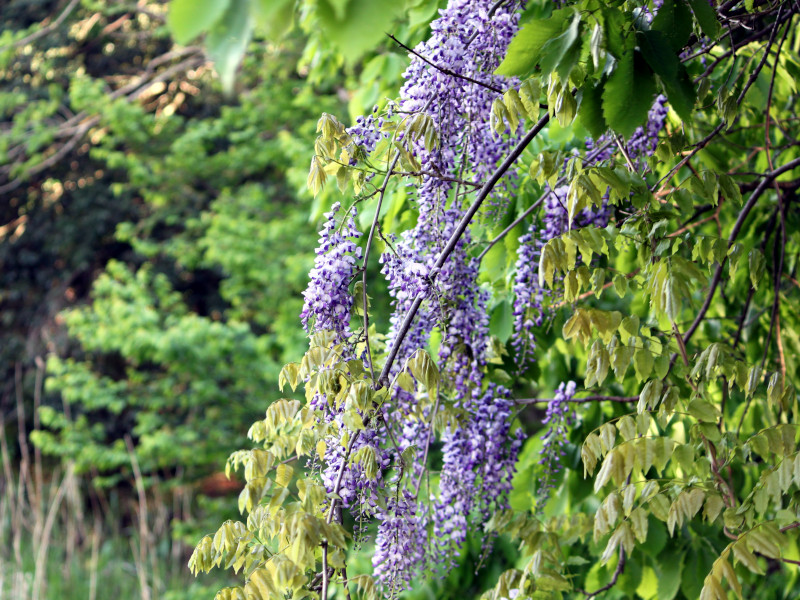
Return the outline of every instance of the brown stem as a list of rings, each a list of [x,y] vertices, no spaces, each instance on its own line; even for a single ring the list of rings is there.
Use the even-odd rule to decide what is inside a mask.
[[[63,22],[78,5],[81,0],[71,0],[62,12],[53,22],[48,25],[43,27],[35,32],[11,44],[0,49],[0,51],[18,47],[26,45],[38,39],[47,35],[51,32],[59,27]]]
[[[508,155],[504,161],[495,171],[479,192],[475,200],[464,215],[444,248],[440,253],[429,278],[433,280],[453,251],[485,199],[506,172],[549,121],[551,115],[545,114]],[[407,312],[391,347],[378,380],[380,385],[387,386],[389,373],[399,351],[400,346],[408,333],[412,322],[423,301],[423,297],[419,294]]]
[[[630,397],[618,396],[613,396],[593,395],[580,398],[571,398],[563,401],[571,403],[608,402],[630,403],[638,401],[639,397],[637,396]],[[524,398],[522,399],[515,399],[514,402],[518,404],[534,404],[549,403],[554,401],[553,399],[539,398]]]
[[[626,557],[624,549],[620,547],[619,554],[619,559],[611,580],[605,585],[592,592],[587,592],[583,590],[578,590],[579,592],[584,594],[588,600],[595,597],[601,593],[610,589],[616,584],[625,567]]]
[[[490,84],[485,83],[465,75],[457,73],[448,68],[437,65],[423,55],[401,42],[392,34],[388,34],[388,37],[409,53],[417,57],[424,62],[444,74],[473,83],[502,95],[505,91]]]

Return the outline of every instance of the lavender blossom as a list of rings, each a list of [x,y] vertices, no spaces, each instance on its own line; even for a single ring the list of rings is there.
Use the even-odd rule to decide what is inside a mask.
[[[554,485],[554,478],[560,471],[562,467],[561,461],[565,455],[564,448],[567,442],[567,436],[569,427],[574,424],[576,417],[569,401],[574,397],[576,386],[574,380],[566,383],[561,383],[556,392],[554,399],[548,403],[545,417],[541,423],[549,427],[542,437],[544,442],[540,454],[541,458],[539,462],[544,468],[542,483],[537,490],[537,505],[542,508],[546,503]]]
[[[664,126],[668,112],[667,99],[664,95],[659,95],[648,113],[648,120],[644,127],[638,127],[632,135],[627,141],[626,148],[629,154],[634,158],[642,159],[653,155],[658,145],[658,136]]]
[[[519,240],[518,257],[515,267],[516,273],[513,290],[515,298],[513,309],[514,325],[511,343],[516,352],[516,362],[522,369],[534,359],[533,353],[535,349],[535,329],[544,323],[543,300],[551,292],[539,286],[538,268],[541,249],[546,242],[565,233],[570,228],[567,206],[568,186],[559,186],[551,191],[548,187],[544,197],[542,223],[541,228],[534,222]],[[605,203],[601,208],[589,207],[577,214],[571,227],[576,229],[588,226],[606,227],[611,212]]]
[[[343,508],[355,509],[355,513],[369,515],[375,511],[378,491],[384,487],[383,473],[391,466],[391,457],[388,451],[380,446],[380,441],[385,437],[385,431],[379,431],[373,428],[362,430],[347,459],[352,459],[364,447],[371,446],[376,458],[377,468],[376,477],[368,477],[362,465],[352,462],[345,466],[339,491]],[[330,494],[334,491],[342,463],[346,455],[346,450],[337,437],[333,436],[327,442],[325,465],[321,473],[324,486]],[[332,418],[342,431],[341,414]]]
[[[518,452],[522,442],[521,432],[510,436],[512,403],[508,389],[491,383],[484,393],[474,399],[466,406],[467,416],[463,423],[452,425],[443,437],[443,463],[440,479],[440,496],[433,514],[434,531],[437,536],[435,554],[437,563],[446,565],[454,561],[456,551],[465,542],[467,525],[470,516],[483,521],[489,518],[492,509],[505,509]]]
[[[386,508],[380,515],[381,519],[375,545],[375,550],[372,560],[375,575],[390,597],[409,588],[409,583],[415,574],[419,573],[425,561],[425,549],[427,545],[427,533],[424,516],[421,512],[415,498],[407,491],[388,497]]]
[[[316,257],[314,266],[310,273],[309,285],[303,294],[305,299],[301,319],[306,331],[332,330],[338,333],[342,340],[350,334],[349,323],[353,300],[348,288],[356,269],[356,261],[361,259],[361,248],[355,244],[360,236],[352,216],[337,231],[336,214],[341,206],[337,202],[325,216],[327,220],[320,232],[319,246],[316,251]]]
[[[490,125],[491,104],[500,95],[491,88],[504,89],[513,83],[493,74],[517,28],[519,2],[497,3],[493,0],[452,0],[431,25],[432,36],[414,50],[428,61],[412,56],[398,106],[390,106],[383,118],[374,112],[357,120],[347,133],[363,151],[370,152],[387,133],[382,131],[383,119],[395,112],[410,116],[425,110],[441,142],[435,147],[425,147],[422,139],[397,136],[418,161],[424,174],[413,195],[419,213],[417,225],[393,241],[381,260],[392,298],[393,312],[387,343],[394,344],[410,306],[419,298],[423,301],[409,332],[405,330],[392,374],[396,374],[413,352],[425,346],[433,328],[442,332],[438,359],[442,376],[452,384],[456,406],[464,412],[464,418],[452,423],[444,437],[445,461],[435,513],[429,515],[425,508],[428,503],[410,494],[401,480],[378,516],[380,521],[373,564],[382,587],[392,593],[407,587],[411,577],[426,565],[427,522],[434,517],[435,553],[447,553],[448,563],[463,542],[467,520],[485,521],[492,507],[504,507],[520,439],[509,440],[512,402],[506,389],[484,383],[482,374],[489,337],[487,309],[489,294],[478,286],[478,262],[470,256],[471,232],[463,234],[446,262],[434,271],[437,259],[462,217],[466,200],[463,186],[456,185],[452,179],[465,179],[477,185],[485,180],[513,145],[519,132],[497,138]],[[334,235],[334,215],[329,214],[303,312],[304,325],[335,330],[346,338],[352,301],[346,292],[354,267],[356,230],[353,225]],[[417,405],[412,395],[400,390],[391,399],[392,409],[386,417],[399,435],[399,448],[419,447],[412,475],[417,480],[424,470],[425,447],[431,438],[432,406],[423,409],[423,418],[412,417]],[[345,465],[339,492],[345,507],[371,501],[373,486],[354,465]],[[345,459],[342,444],[330,439],[322,478],[330,491]],[[382,431],[362,432],[358,444],[372,444],[383,469],[393,448],[381,450]],[[328,407],[326,419],[337,421],[341,418]],[[449,74],[431,66],[429,62],[448,70]]]

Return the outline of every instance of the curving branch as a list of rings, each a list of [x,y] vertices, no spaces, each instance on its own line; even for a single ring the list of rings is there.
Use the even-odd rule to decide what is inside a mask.
[[[431,281],[435,279],[439,271],[451,254],[484,201],[511,166],[550,120],[550,114],[545,114],[522,139],[509,154],[504,161],[495,171],[483,187],[455,229],[448,242],[439,255],[430,276]],[[423,297],[418,295],[407,312],[389,352],[378,380],[379,385],[387,386],[389,382],[388,376],[401,345],[410,328],[412,322],[423,301]]]
[[[0,51],[24,46],[35,41],[40,38],[45,36],[59,27],[78,5],[81,0],[71,0],[59,16],[51,23],[34,32],[27,36],[0,49]]]
[[[147,91],[153,84],[165,81],[182,72],[202,65],[205,61],[200,46],[193,46],[168,52],[150,61],[140,77],[135,81],[127,84],[108,94],[107,98],[111,101],[122,98],[127,102],[134,101]],[[69,137],[67,141],[56,148],[54,153],[27,169],[24,173],[0,186],[0,194],[7,193],[20,187],[30,176],[35,175],[53,166],[71,152],[92,128],[100,122],[100,115],[91,115],[85,110],[60,124],[55,134],[56,138]],[[156,74],[158,66],[176,58],[184,59]],[[21,145],[9,150],[9,154],[25,153]],[[0,168],[0,174],[8,174],[11,169],[11,164]]]
[[[770,34],[762,58],[743,87],[736,100],[736,105],[741,105],[745,96],[750,88],[754,84],[766,63],[777,33],[781,26],[795,14],[794,9],[790,9],[788,13],[781,19],[783,6],[779,6],[777,13],[776,21],[767,28],[761,31],[754,39],[758,39],[769,30]],[[692,150],[687,154],[663,177],[650,188],[652,193],[664,182],[667,181],[693,157],[713,140],[726,126],[731,127],[739,119],[738,115],[730,124],[723,120],[704,138],[694,146]]]
[[[611,580],[603,586],[592,592],[588,592],[583,590],[576,590],[585,595],[587,600],[589,600],[610,589],[617,583],[619,577],[624,570],[626,559],[626,555],[624,549],[620,547],[619,554],[619,559]]]
[[[424,62],[442,73],[446,75],[472,83],[480,86],[502,95],[505,92],[501,88],[485,83],[471,77],[457,73],[448,68],[437,65],[427,58],[418,52],[399,41],[394,35],[388,33],[388,37],[409,53],[417,57]]]
[[[796,158],[781,167],[764,174],[763,178],[742,209],[728,239],[728,248],[732,246],[738,236],[745,221],[760,197],[767,189],[773,180],[782,174],[800,166],[800,158]],[[727,260],[727,255],[718,266],[713,276],[710,287],[704,302],[692,324],[683,336],[683,340],[686,345],[701,323],[710,307],[714,295],[722,276],[722,272]]]
[[[559,401],[564,402],[582,404],[582,403],[601,402],[632,403],[639,400],[639,396],[613,396],[593,395],[580,398],[571,398]],[[521,398],[513,401],[518,404],[547,404],[554,401],[554,399],[540,398]]]

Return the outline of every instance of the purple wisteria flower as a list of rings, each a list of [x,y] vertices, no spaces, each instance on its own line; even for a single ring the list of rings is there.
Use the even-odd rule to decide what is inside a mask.
[[[337,229],[336,214],[341,208],[340,203],[335,203],[330,211],[324,215],[327,219],[321,231],[314,266],[310,273],[309,285],[303,294],[305,299],[301,317],[304,328],[309,332],[324,330],[334,330],[343,340],[350,334],[349,323],[353,299],[349,291],[349,284],[356,271],[356,262],[361,259],[362,251],[355,243],[361,235],[354,223],[355,208],[341,228]]]
[[[380,446],[380,441],[386,437],[385,432],[374,427],[363,430],[353,446],[349,455],[350,462],[344,468],[339,494],[343,508],[351,509],[359,515],[370,515],[375,511],[377,504],[376,500],[380,489],[384,486],[383,474],[391,465],[391,454]],[[321,474],[324,486],[329,493],[333,492],[341,466],[347,451],[336,436],[328,439],[324,467]],[[368,477],[363,466],[351,460],[366,446],[370,446],[375,454],[377,470],[373,478]],[[343,426],[341,414],[337,414],[333,419],[341,430]]]
[[[371,153],[381,139],[394,135],[383,123],[395,113],[409,119],[424,112],[440,143],[426,147],[423,138],[400,134],[396,138],[418,161],[422,175],[411,196],[418,210],[417,226],[392,239],[381,259],[393,305],[387,344],[392,345],[401,333],[400,325],[416,299],[423,301],[409,331],[402,331],[403,339],[391,375],[396,375],[415,351],[426,346],[434,329],[442,333],[437,360],[442,377],[454,391],[446,398],[459,411],[442,437],[445,459],[438,494],[428,500],[408,491],[423,476],[429,443],[435,440],[433,399],[419,412],[414,396],[400,389],[392,396],[386,418],[396,435],[398,449],[419,448],[411,470],[391,486],[381,479],[381,486],[390,488],[385,509],[378,509],[373,497],[378,489],[354,463],[342,466],[346,450],[332,434],[321,470],[326,487],[331,490],[342,471],[341,502],[352,511],[375,510],[379,523],[373,567],[383,589],[391,594],[407,587],[414,574],[443,558],[450,565],[464,540],[467,522],[487,520],[492,509],[504,506],[521,441],[520,434],[510,435],[513,403],[508,390],[482,381],[489,338],[488,293],[478,283],[478,261],[470,255],[471,233],[463,233],[448,259],[437,269],[437,259],[461,220],[471,189],[485,180],[515,144],[519,130],[497,138],[490,125],[491,103],[514,82],[493,74],[517,28],[521,1],[451,0],[431,26],[431,38],[417,46],[406,73],[399,103],[358,119],[347,131],[361,152]],[[358,233],[351,221],[336,230],[335,209],[327,217],[303,312],[306,329],[333,329],[343,338],[349,337],[349,317],[353,302],[347,288],[356,268]],[[373,425],[360,435],[353,454],[370,445],[378,459],[380,479],[390,464],[399,465],[396,445],[387,443],[388,432]],[[327,423],[341,426],[341,414],[322,399],[315,403],[322,408]]]
[[[569,428],[574,424],[576,417],[569,401],[573,398],[576,390],[576,385],[574,381],[560,384],[556,392],[554,399],[548,403],[545,417],[541,423],[549,427],[542,437],[544,442],[540,454],[539,464],[543,466],[544,471],[541,484],[537,490],[537,504],[540,508],[545,505],[554,485],[554,478],[561,470],[562,466],[561,462],[565,455],[564,448],[566,444]]]
[[[627,141],[626,148],[629,154],[640,161],[654,154],[658,144],[658,135],[663,130],[668,112],[667,99],[665,95],[659,95],[648,113],[648,120],[644,127],[638,127]]]
[[[507,388],[490,383],[485,392],[471,400],[466,406],[467,416],[461,423],[451,425],[443,437],[443,462],[440,478],[440,495],[433,514],[434,530],[437,537],[434,553],[436,564],[453,566],[457,551],[466,539],[467,523],[471,515],[478,514],[482,520],[488,519],[492,510],[506,508],[517,455],[522,443],[522,432],[511,435],[511,414],[514,403]]]
[[[425,562],[425,551],[428,540],[425,515],[420,512],[422,508],[411,494],[405,490],[392,495],[387,499],[386,508],[382,512],[372,560],[375,576],[391,597],[409,588],[409,584],[414,575],[419,573]]]
[[[451,75],[412,55],[396,111],[409,115],[424,110],[435,128],[441,143],[433,149],[405,138],[425,174],[413,194],[419,212],[417,225],[401,235],[381,258],[393,301],[393,311],[387,343],[393,343],[408,310],[417,297],[424,300],[409,331],[405,333],[394,369],[395,374],[417,349],[424,348],[435,327],[442,332],[438,360],[442,374],[454,387],[453,401],[468,412],[463,422],[453,423],[444,437],[445,463],[433,514],[425,513],[426,501],[405,496],[415,527],[434,519],[433,564],[446,555],[445,564],[450,564],[463,541],[469,518],[486,519],[486,506],[503,504],[520,441],[506,439],[511,420],[509,393],[491,388],[483,393],[482,369],[489,337],[487,308],[489,295],[478,286],[478,262],[467,254],[472,239],[468,230],[460,239],[448,260],[437,271],[434,264],[464,213],[465,189],[449,179],[460,178],[479,185],[491,172],[515,142],[515,135],[496,138],[489,123],[492,104],[498,92],[457,76],[462,75],[495,88],[505,89],[510,83],[492,74],[517,28],[517,1],[499,5],[493,1],[451,0],[431,26],[432,36],[414,49],[419,55],[457,75]],[[393,536],[383,532],[400,528],[394,512],[387,511],[379,528],[378,577],[386,590],[404,586],[424,559],[424,553],[409,560],[408,554],[391,548]],[[427,407],[421,420],[412,418],[416,402],[409,393],[399,390],[393,398],[394,409],[388,418],[398,426],[400,448],[419,447],[413,475],[421,475],[432,415]],[[371,121],[365,119],[353,133],[370,145],[374,139],[361,130]],[[397,540],[410,538],[396,535]]]
[[[534,360],[535,340],[535,330],[544,323],[543,302],[545,297],[551,295],[550,291],[539,286],[538,268],[541,249],[548,241],[565,233],[569,228],[567,201],[568,186],[560,186],[554,189],[546,188],[543,205],[543,213],[541,227],[535,222],[530,225],[528,232],[519,238],[518,257],[515,266],[514,294],[515,298],[513,309],[514,325],[511,343],[516,353],[516,362],[522,369]],[[606,227],[610,217],[610,210],[605,202],[601,207],[588,207],[575,216],[572,228],[578,229],[586,226]]]

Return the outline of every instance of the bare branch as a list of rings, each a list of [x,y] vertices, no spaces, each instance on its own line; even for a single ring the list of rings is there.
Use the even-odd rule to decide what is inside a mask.
[[[630,403],[638,401],[638,396],[627,397],[621,396],[613,396],[593,395],[580,398],[571,398],[559,401],[570,403],[583,404],[581,403],[602,402]],[[554,401],[554,399],[540,398],[525,398],[513,400],[517,404],[547,404]]]
[[[47,35],[59,27],[78,5],[81,0],[71,0],[64,10],[52,23],[13,43],[0,49],[0,51],[24,46],[38,39]]]
[[[775,178],[784,173],[800,166],[800,158],[797,158],[766,174],[741,211],[728,239],[728,248],[732,246],[749,214],[752,210],[760,197]],[[727,261],[727,255],[718,266],[713,276],[708,294],[694,321],[682,338],[686,345],[701,323],[710,307],[715,291],[721,279],[723,269]]]
[[[445,248],[441,251],[430,276],[434,280],[439,271],[455,248],[458,242],[465,232],[468,226],[486,198],[506,172],[549,121],[550,115],[546,113],[522,139],[487,181],[455,229]],[[382,385],[386,386],[388,382],[388,375],[402,343],[410,328],[412,322],[423,301],[422,296],[418,295],[409,309],[400,327],[390,350],[378,381]]]
[[[626,561],[626,557],[624,549],[620,547],[619,554],[619,559],[611,580],[607,584],[592,592],[587,592],[583,590],[578,590],[579,592],[584,594],[588,600],[595,597],[601,593],[611,589],[617,582],[624,569]]]
[[[442,73],[455,78],[461,79],[480,86],[502,95],[505,92],[501,88],[485,83],[465,75],[457,73],[448,68],[439,66],[418,52],[399,41],[394,35],[388,33],[388,37],[409,53],[417,57],[424,62]]]

